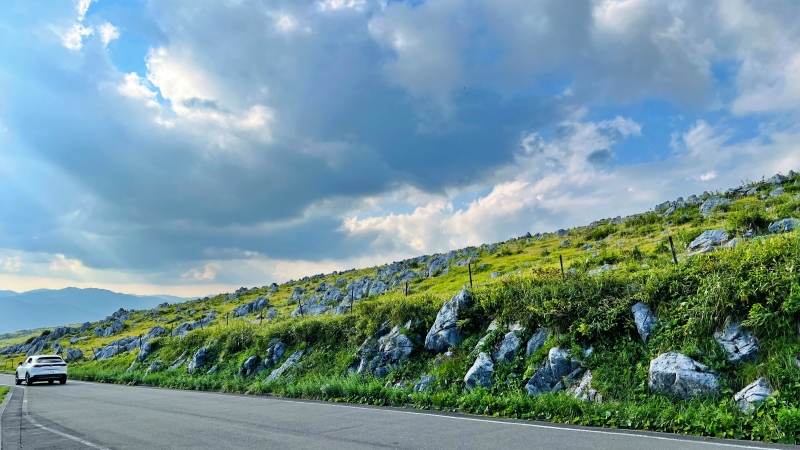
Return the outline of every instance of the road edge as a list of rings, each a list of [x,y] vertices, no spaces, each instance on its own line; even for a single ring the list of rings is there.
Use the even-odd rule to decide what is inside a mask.
[[[2,447],[2,416],[6,407],[6,406],[9,402],[13,394],[14,390],[13,388],[10,388],[8,393],[5,397],[2,403],[0,403],[0,450]]]

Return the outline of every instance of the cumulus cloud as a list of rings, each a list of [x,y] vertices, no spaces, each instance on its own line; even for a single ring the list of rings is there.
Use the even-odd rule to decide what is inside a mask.
[[[3,261],[3,270],[10,272],[19,272],[22,267],[22,263],[19,256],[16,256],[7,258]]]
[[[217,272],[221,269],[220,265],[216,263],[210,263],[206,264],[202,270],[192,269],[182,275],[183,278],[187,278],[195,280],[205,281],[215,280]]]
[[[356,0],[307,0],[281,3],[140,1],[129,16],[105,17],[100,7],[87,17],[90,0],[40,8],[49,14],[46,18],[20,7],[0,17],[0,31],[10,44],[0,49],[6,69],[0,74],[0,89],[6,93],[0,113],[0,248],[43,254],[40,267],[25,261],[20,273],[50,276],[49,266],[68,267],[78,260],[88,271],[80,275],[110,278],[113,271],[147,275],[147,280],[113,274],[119,282],[252,284],[265,277],[294,277],[300,272],[380,261],[584,223],[591,219],[646,210],[660,200],[728,186],[743,179],[797,167],[797,7],[793,2],[688,2],[667,0],[374,2]],[[44,26],[66,31],[49,48],[34,31]],[[100,44],[121,40],[110,55]],[[245,254],[213,249],[247,249]],[[74,271],[53,269],[62,277]]]
[[[56,254],[49,266],[50,271],[57,272],[67,271],[77,273],[82,273],[87,271],[87,269],[80,260],[66,257],[64,254]]]
[[[98,31],[100,35],[102,43],[107,46],[110,42],[119,38],[120,36],[120,30],[109,22],[105,22],[98,27]]]
[[[95,32],[92,27],[84,27],[80,22],[72,25],[62,36],[62,43],[65,48],[75,51],[83,49],[83,38],[91,35]]]

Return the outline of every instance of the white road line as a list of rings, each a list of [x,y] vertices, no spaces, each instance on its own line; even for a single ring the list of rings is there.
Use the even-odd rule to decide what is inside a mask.
[[[80,443],[92,448],[100,450],[110,450],[110,449],[63,432],[46,427],[40,424],[28,414],[28,407],[27,394],[26,390],[23,399],[23,417],[36,427],[45,430],[63,437]]]

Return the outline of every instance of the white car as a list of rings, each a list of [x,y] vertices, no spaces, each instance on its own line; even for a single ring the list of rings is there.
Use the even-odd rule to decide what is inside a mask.
[[[59,355],[34,355],[27,358],[24,363],[20,363],[16,369],[15,378],[16,385],[20,385],[24,381],[28,387],[39,381],[48,381],[51,385],[57,380],[62,384],[67,383],[67,364]]]

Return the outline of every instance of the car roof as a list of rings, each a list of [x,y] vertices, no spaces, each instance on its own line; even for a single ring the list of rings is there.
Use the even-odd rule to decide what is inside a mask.
[[[62,356],[53,354],[51,355],[33,355],[32,357],[36,359],[43,358],[62,358],[60,357]]]

